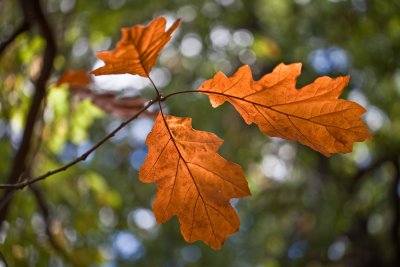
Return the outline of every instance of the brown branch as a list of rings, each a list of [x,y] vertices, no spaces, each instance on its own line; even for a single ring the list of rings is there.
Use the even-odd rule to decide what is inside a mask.
[[[36,141],[34,141],[35,145],[35,146],[32,150],[31,157],[27,164],[27,166],[25,171],[21,176],[21,177],[25,176],[26,178],[28,173],[30,177],[30,175],[32,170],[32,167],[35,161],[37,155],[39,154],[42,143],[42,138],[43,132],[45,125],[44,112],[46,108],[47,104],[47,99],[46,101],[47,95],[47,91],[46,93],[40,113],[40,115],[37,123],[40,124],[36,127],[39,128]]]
[[[59,168],[50,171],[35,178],[29,179],[18,183],[10,184],[0,184],[0,189],[12,189],[10,190],[20,189],[33,184],[48,177],[58,173],[64,171],[80,162],[86,160],[86,158],[103,144],[111,138],[118,132],[128,124],[132,121],[136,119],[139,115],[146,111],[150,106],[159,101],[159,99],[155,99],[150,101],[139,111],[134,115],[127,120],[123,122],[116,128],[110,133],[104,137],[98,142],[88,150],[82,154],[82,155],[66,164]]]
[[[53,64],[56,54],[57,48],[51,27],[40,5],[40,0],[21,0],[21,7],[22,7],[25,19],[31,24],[36,23],[42,35],[46,42],[46,46],[44,50],[43,62],[40,74],[38,78],[35,82],[35,92],[27,117],[22,140],[17,152],[7,181],[10,184],[16,183],[25,170],[27,157],[29,153],[32,139],[33,132],[35,127],[42,102],[45,96],[46,84],[53,68]],[[0,224],[6,219],[10,204],[12,191],[7,189],[0,200],[3,205],[0,211]]]
[[[24,32],[29,30],[30,26],[30,23],[27,21],[29,20],[24,19],[22,23],[16,29],[5,41],[0,44],[0,57],[2,54],[6,49],[18,36]]]

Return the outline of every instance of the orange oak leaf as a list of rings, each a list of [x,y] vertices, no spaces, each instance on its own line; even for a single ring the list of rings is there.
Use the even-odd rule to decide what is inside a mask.
[[[211,133],[192,129],[192,119],[169,116],[164,117],[159,113],[153,128],[146,141],[149,148],[149,152],[139,172],[140,181],[148,183],[153,182],[157,183],[157,193],[153,208],[158,223],[164,223],[174,215],[178,216],[181,227],[181,231],[186,241],[191,243],[197,240],[202,240],[214,249],[220,249],[227,236],[239,230],[240,223],[237,214],[231,206],[229,200],[250,195],[248,186],[240,166],[221,157],[217,152],[224,141]]]
[[[80,99],[89,99],[94,104],[105,112],[123,118],[128,118],[134,115],[143,108],[148,99],[140,96],[124,97],[118,97],[117,92],[98,92],[91,89],[92,80],[87,71],[83,70],[67,70],[60,78],[57,82],[56,85],[68,84],[71,93]],[[147,110],[143,113],[149,116],[154,116],[157,114]]]
[[[172,33],[176,30],[180,23],[179,19],[175,21],[173,25],[165,32],[166,22],[165,18],[161,17],[157,17],[146,26],[141,25],[137,25],[127,28],[122,28],[122,38],[117,44],[116,49],[112,51],[104,51],[97,53],[97,57],[105,62],[105,65],[90,72],[95,75],[119,74],[123,74],[127,73],[135,75],[136,74],[147,78],[150,71],[155,63],[159,53],[166,44],[171,38]]]
[[[349,81],[349,76],[340,77],[333,79],[329,77],[321,77],[300,89],[296,89],[296,81],[301,71],[301,63],[289,64],[291,65],[280,64],[271,73],[267,74],[257,81],[253,80],[250,67],[246,65],[241,67],[232,77],[228,78],[223,73],[219,72],[211,79],[203,83],[198,90],[208,95],[213,107],[217,107],[227,101],[234,105],[247,124],[256,123],[262,132],[268,135],[298,141],[327,156],[333,153],[345,153],[352,152],[352,143],[371,139],[369,132],[360,117],[366,110],[356,103],[338,98]]]

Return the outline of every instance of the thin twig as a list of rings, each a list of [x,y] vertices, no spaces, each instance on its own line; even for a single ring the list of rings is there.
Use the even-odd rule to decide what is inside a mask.
[[[165,101],[169,98],[173,96],[181,94],[194,93],[209,93],[213,94],[214,93],[219,94],[220,93],[215,92],[208,91],[192,90],[181,90],[183,91],[179,91],[172,93],[171,93],[161,98],[161,101]],[[221,92],[220,95],[221,94],[222,94]]]
[[[88,150],[78,157],[64,165],[56,169],[49,171],[44,174],[31,179],[27,179],[21,182],[16,183],[0,184],[0,189],[11,189],[9,198],[3,202],[8,202],[11,197],[12,192],[16,189],[22,189],[27,186],[35,183],[48,177],[58,173],[64,171],[82,161],[86,160],[87,157],[104,143],[115,135],[119,131],[145,111],[152,105],[157,102],[164,101],[159,91],[150,77],[149,79],[153,85],[157,93],[157,98],[150,101],[139,111],[134,115],[127,120],[123,122],[116,128],[110,133],[104,137],[98,142]],[[0,210],[6,204],[0,202]]]
[[[23,181],[23,182],[11,184],[0,184],[0,189],[21,189],[27,186],[35,183],[48,177],[58,173],[64,171],[82,161],[86,160],[87,157],[104,143],[114,136],[118,132],[128,124],[135,119],[152,105],[160,100],[157,98],[150,101],[139,111],[134,115],[127,120],[123,122],[116,128],[110,133],[104,137],[98,142],[88,150],[82,154],[82,155],[66,164],[59,168],[49,171],[46,173],[35,178]]]

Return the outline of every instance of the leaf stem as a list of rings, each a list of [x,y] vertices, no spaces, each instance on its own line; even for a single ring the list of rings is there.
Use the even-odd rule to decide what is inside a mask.
[[[167,100],[169,98],[173,96],[181,94],[194,93],[216,93],[214,92],[203,91],[197,90],[182,90],[184,91],[180,91],[168,94],[168,95],[161,97],[160,101],[162,102]]]
[[[157,87],[153,80],[151,78],[149,74],[148,73],[148,78],[150,81],[157,94],[157,100],[161,114],[163,118],[165,124],[168,129],[167,123],[166,123],[162,107],[161,102],[162,102],[164,98],[161,94],[159,89]]]
[[[249,101],[241,97],[238,97],[233,95],[229,95],[225,93],[221,92],[217,92],[204,90],[182,90],[184,91],[179,91],[172,93],[169,94],[165,96],[162,96],[160,100],[162,102],[173,96],[182,94],[193,93],[197,93],[210,94],[223,96],[233,98],[244,101],[249,102]]]
[[[157,94],[157,96],[159,99],[158,103],[159,101],[160,103],[161,98],[161,94],[159,90],[152,79],[148,73],[148,78],[150,81]]]

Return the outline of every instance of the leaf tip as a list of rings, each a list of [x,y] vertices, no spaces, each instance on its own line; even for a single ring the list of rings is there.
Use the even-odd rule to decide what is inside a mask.
[[[100,69],[98,68],[96,69],[91,71],[88,73],[96,76],[100,75],[98,70]]]
[[[175,21],[168,30],[169,35],[170,34],[176,30],[180,25],[181,23],[181,19],[179,18],[175,20]]]

